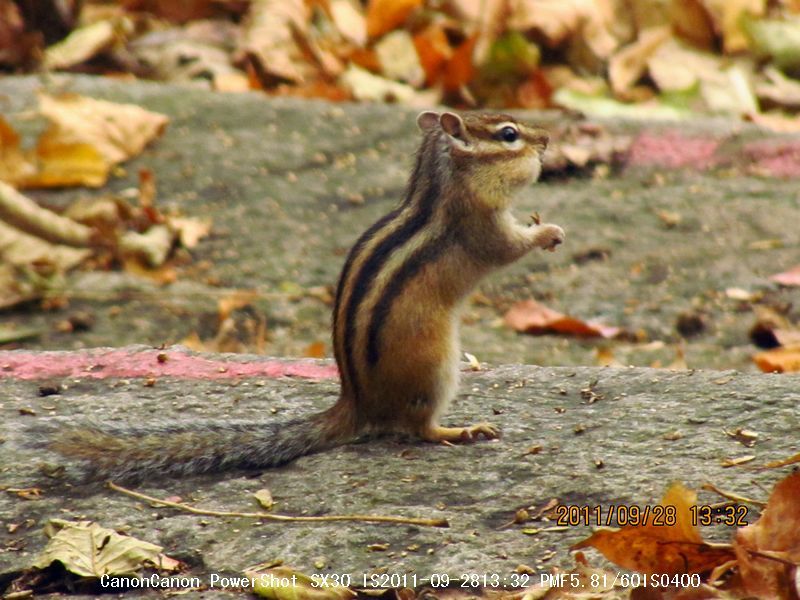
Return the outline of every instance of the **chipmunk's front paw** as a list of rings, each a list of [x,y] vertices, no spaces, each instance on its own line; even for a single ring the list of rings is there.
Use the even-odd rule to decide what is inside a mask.
[[[556,247],[564,242],[565,234],[562,228],[553,224],[544,224],[539,226],[536,235],[536,245],[544,250],[555,251]]]

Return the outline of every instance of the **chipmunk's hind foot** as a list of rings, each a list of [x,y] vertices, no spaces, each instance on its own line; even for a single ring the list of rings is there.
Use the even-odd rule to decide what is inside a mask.
[[[497,426],[485,422],[465,427],[451,427],[431,426],[427,428],[422,432],[421,436],[423,440],[431,442],[468,443],[477,441],[479,437],[483,437],[488,440],[497,439],[500,437],[500,430]]]

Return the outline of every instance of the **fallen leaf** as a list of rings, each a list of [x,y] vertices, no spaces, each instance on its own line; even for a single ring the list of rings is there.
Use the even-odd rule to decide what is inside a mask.
[[[622,98],[627,98],[631,88],[641,77],[645,72],[649,58],[655,53],[659,46],[671,36],[671,30],[669,26],[650,28],[641,32],[635,42],[621,49],[612,56],[609,62],[609,80],[615,94]]]
[[[304,352],[304,356],[311,358],[324,358],[326,354],[325,349],[325,342],[317,341],[313,342],[307,346]]]
[[[740,18],[740,25],[747,38],[750,49],[758,56],[770,58],[776,67],[786,72],[790,72],[800,67],[800,23],[797,19],[785,20],[761,18],[756,18],[745,12]]]
[[[693,44],[694,46],[708,50],[712,49],[716,40],[716,35],[713,21],[702,0],[675,0],[669,4],[670,20],[672,26],[677,35]]]
[[[367,33],[370,38],[374,38],[378,37],[402,24],[415,9],[422,5],[423,0],[369,0],[367,8],[366,23]]]
[[[515,303],[504,316],[505,323],[518,332],[534,334],[555,333],[567,334],[585,337],[597,337],[612,338],[623,332],[620,328],[582,320],[563,314],[533,300],[525,300]]]
[[[770,373],[775,372],[780,373],[800,371],[800,347],[790,347],[786,348],[779,348],[758,353],[753,356],[753,360],[758,367],[764,372]]]
[[[34,568],[44,569],[57,560],[69,571],[83,577],[93,577],[98,578],[104,575],[131,575],[146,567],[164,568],[164,557],[161,553],[162,547],[128,536],[124,536],[111,529],[103,528],[99,524],[87,521],[73,522],[57,519],[50,519],[45,526],[45,532],[51,540],[33,563]]]
[[[212,227],[212,223],[210,219],[202,219],[186,217],[180,217],[168,216],[166,219],[167,224],[177,234],[181,244],[185,248],[192,249],[196,247],[201,239],[209,235]]]
[[[441,26],[431,24],[413,37],[414,44],[420,64],[424,71],[427,85],[432,85],[440,79],[443,66],[452,57],[452,49],[449,44],[446,34]]]
[[[69,218],[61,216],[50,210],[40,207],[35,201],[20,193],[8,184],[0,181],[0,219],[3,223],[47,241],[58,244],[63,244],[75,247],[87,247],[92,244],[93,230]],[[32,257],[26,256],[27,262]]]
[[[72,94],[65,94],[57,97],[40,93],[39,100],[40,112],[51,121],[51,125],[40,140],[39,145],[55,144],[59,145],[86,144],[96,149],[109,164],[114,165],[139,154],[150,141],[162,134],[168,122],[168,118],[164,115],[146,110],[136,105],[115,103]]]
[[[323,582],[285,566],[281,566],[257,571],[245,571],[245,575],[253,579],[253,593],[269,600],[348,600],[358,595],[348,587],[333,584],[329,581]]]
[[[451,56],[446,62],[443,71],[442,83],[446,91],[457,91],[472,80],[475,73],[475,69],[472,58],[475,45],[477,39],[477,35],[472,35],[455,48]]]
[[[800,286],[800,265],[799,265],[786,271],[770,276],[769,279],[781,285],[789,287],[796,286]]]
[[[4,181],[10,183],[16,183],[34,174],[36,169],[30,158],[20,149],[20,135],[0,116],[0,181]]]
[[[0,344],[6,344],[32,338],[36,338],[42,334],[43,330],[35,328],[20,328],[12,326],[0,326]],[[4,308],[6,301],[2,271],[4,266],[0,266],[0,299],[0,308]]]
[[[350,91],[356,100],[378,102],[398,102],[408,104],[424,104],[427,100],[426,93],[419,93],[410,86],[375,75],[355,65],[351,64],[339,79],[340,84]]]
[[[306,37],[308,33],[308,25],[311,14],[309,7],[303,0],[254,0],[251,5],[243,26],[243,37],[239,51],[251,59],[265,75],[272,79],[300,83],[307,79],[311,70],[294,36]]]
[[[723,459],[720,464],[723,468],[727,468],[737,466],[751,462],[757,458],[753,455],[746,455],[738,457]]]
[[[74,29],[67,37],[55,44],[45,49],[43,60],[43,67],[48,70],[55,70],[68,68],[82,63],[98,54],[113,44],[116,38],[115,24],[110,20],[103,20]]]
[[[790,465],[800,463],[800,452],[788,458],[770,462],[765,464],[759,468],[768,469],[775,468],[779,468]]]
[[[753,597],[781,600],[794,600],[799,590],[795,586],[795,573],[800,560],[800,471],[795,471],[779,482],[774,488],[765,508],[757,521],[737,530],[733,544],[743,588]]]
[[[732,54],[749,49],[749,41],[744,22],[763,16],[766,11],[766,0],[702,0],[712,19],[716,30],[721,32],[724,50],[726,54]]]
[[[738,428],[732,431],[724,430],[724,433],[741,444],[747,447],[752,447],[758,439],[758,434],[757,432],[741,428]]]
[[[674,522],[666,520],[666,512],[650,510],[646,524],[638,526],[629,525],[615,530],[602,528],[588,538],[572,546],[572,550],[590,547],[597,549],[608,559],[622,567],[643,573],[688,574],[704,572],[732,559],[734,555],[729,547],[709,544],[704,542],[697,527],[692,524],[691,508],[696,504],[696,493],[679,483],[672,483],[659,504],[665,511],[674,509]],[[657,515],[664,517],[661,521],[656,520]]]
[[[271,510],[274,506],[274,502],[273,498],[269,489],[263,488],[252,494],[260,506],[266,510]]]
[[[725,289],[725,296],[733,300],[744,302],[753,302],[757,301],[763,297],[763,292],[753,292],[740,288],[733,287]]]
[[[764,113],[750,113],[745,115],[746,120],[750,121],[763,128],[774,132],[783,133],[796,133],[800,132],[800,118],[794,115],[789,115],[772,111]]]
[[[471,354],[467,352],[464,352],[464,355],[468,362],[470,367],[470,370],[475,371],[481,371],[481,366],[480,362],[475,355]]]
[[[381,67],[382,74],[390,79],[403,82],[415,87],[419,87],[424,83],[426,74],[421,65],[414,42],[410,34],[403,30],[397,30],[383,36],[374,48]]]
[[[220,299],[217,304],[218,320],[221,323],[229,318],[233,312],[249,306],[259,298],[259,293],[255,290],[246,290],[238,290]]]
[[[358,47],[365,47],[367,40],[367,28],[366,19],[361,10],[360,5],[353,0],[330,0],[329,5],[331,17],[336,27],[342,36]]]
[[[111,165],[97,148],[87,143],[63,143],[49,130],[41,136],[35,152],[37,168],[36,173],[19,181],[20,187],[58,187],[77,186],[100,187],[106,183]]]

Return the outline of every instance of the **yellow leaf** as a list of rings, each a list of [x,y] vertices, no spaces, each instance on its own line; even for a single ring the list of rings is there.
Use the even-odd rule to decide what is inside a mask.
[[[53,519],[45,527],[45,532],[51,538],[46,547],[35,561],[33,566],[40,569],[46,568],[55,561],[61,562],[68,571],[84,577],[99,577],[105,574],[114,575],[130,575],[147,566],[157,566],[163,569],[161,547],[129,536],[123,536],[114,531],[88,521],[76,522]]]
[[[355,592],[344,586],[321,583],[319,579],[314,579],[304,574],[287,567],[275,567],[260,572],[246,571],[245,575],[252,579],[254,583],[253,588],[254,593],[269,600],[348,600],[356,596]]]
[[[106,183],[111,166],[94,146],[84,143],[60,143],[57,139],[58,134],[51,129],[45,132],[40,139],[36,151],[38,169],[36,173],[23,179],[19,183],[21,187],[54,187],[77,186],[100,187]]]
[[[166,116],[146,110],[136,105],[115,103],[72,94],[66,94],[56,97],[41,93],[39,99],[41,113],[51,121],[51,128],[39,145],[44,150],[49,146],[61,146],[79,144],[91,145],[107,163],[114,165],[139,154],[148,143],[163,132],[169,120]]]

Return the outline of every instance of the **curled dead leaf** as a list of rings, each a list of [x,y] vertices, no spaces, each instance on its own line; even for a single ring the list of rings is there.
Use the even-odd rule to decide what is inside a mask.
[[[588,538],[572,546],[572,550],[593,547],[617,565],[643,573],[689,574],[705,572],[732,559],[734,555],[730,547],[723,545],[714,545],[704,542],[698,529],[693,523],[691,508],[695,505],[697,497],[695,492],[676,482],[670,485],[659,504],[662,510],[649,509],[646,523],[638,526],[628,525],[618,529],[600,529]]]
[[[525,300],[514,304],[504,316],[504,320],[507,325],[518,332],[534,334],[554,333],[567,334],[585,337],[597,337],[612,338],[623,332],[620,328],[582,320],[563,314],[533,300]]]
[[[762,514],[756,522],[738,530],[733,543],[743,587],[753,597],[781,600],[789,600],[797,597],[795,574],[800,561],[800,471],[795,471],[779,482],[775,487]]]

